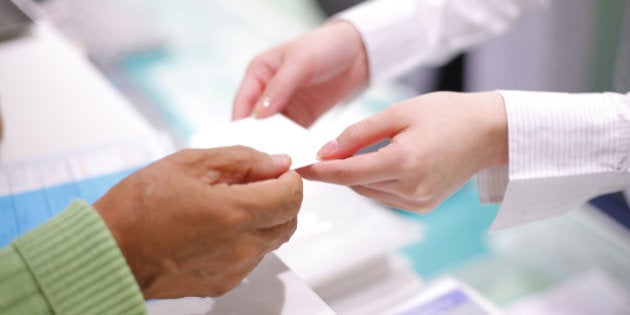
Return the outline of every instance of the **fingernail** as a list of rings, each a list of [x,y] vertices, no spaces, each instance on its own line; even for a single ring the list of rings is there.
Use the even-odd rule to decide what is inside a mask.
[[[253,110],[254,117],[259,118],[260,118],[264,117],[271,105],[271,102],[269,97],[264,97],[255,107],[254,112]]]
[[[339,149],[339,144],[337,140],[336,139],[331,141],[330,141],[323,146],[317,153],[317,157],[320,159],[324,158],[329,155],[333,153]]]
[[[291,163],[291,157],[285,154],[272,154],[271,157],[276,164],[284,166],[286,165],[290,165]]]

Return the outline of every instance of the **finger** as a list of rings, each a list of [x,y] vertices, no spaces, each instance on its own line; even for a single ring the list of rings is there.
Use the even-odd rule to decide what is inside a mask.
[[[257,102],[253,111],[255,117],[259,118],[263,118],[282,111],[290,99],[299,88],[304,85],[308,75],[304,65],[297,61],[288,62],[284,61],[273,78],[268,83],[265,88],[262,97]]]
[[[344,158],[352,155],[363,148],[384,139],[392,137],[403,129],[402,125],[390,111],[385,110],[373,116],[363,120],[348,127],[334,140],[329,142],[321,148],[317,154],[319,158],[325,160],[339,158]]]
[[[185,153],[201,155],[203,163],[197,167],[201,173],[202,179],[208,184],[225,183],[229,184],[246,183],[267,179],[276,178],[288,170],[291,164],[291,158],[287,155],[270,155],[245,146],[233,146],[209,149],[189,150]]]
[[[254,234],[262,240],[266,244],[266,248],[270,251],[279,248],[283,244],[288,241],[295,231],[297,227],[297,218],[278,225],[271,227],[257,230]]]
[[[148,288],[143,288],[143,293],[146,299],[163,299],[187,297],[217,297],[223,295],[237,286],[260,262],[265,257],[262,254],[252,259],[218,270],[206,267],[206,269],[188,270],[185,272],[172,273],[160,275]]]
[[[354,156],[341,160],[334,160],[324,161],[299,169],[298,172],[306,179],[350,186],[381,182],[396,178],[396,173],[393,171],[399,163],[400,159],[398,152],[399,151],[393,148],[399,144],[391,143],[386,147],[378,151]]]
[[[396,194],[363,186],[353,186],[352,189],[356,192],[364,196],[377,201],[389,207],[410,211],[422,213],[427,213],[433,209],[428,202],[420,200],[411,200]]]
[[[222,270],[214,277],[205,278],[210,281],[211,288],[214,289],[211,295],[207,295],[205,296],[217,297],[225,294],[239,285],[245,277],[247,277],[264,258],[266,253],[262,253],[260,254],[242,261],[238,265],[234,265],[229,268]],[[213,269],[210,273],[214,273]]]
[[[248,67],[243,80],[240,85],[236,95],[233,107],[232,119],[234,120],[248,117],[252,114],[255,104],[261,97],[266,85],[273,77],[280,63],[276,50],[271,50],[260,55],[254,59]]]
[[[242,183],[246,183],[276,178],[287,171],[292,163],[290,157],[285,154],[277,154],[271,155],[257,151],[255,151],[251,158],[246,161],[242,166],[247,168],[248,170],[246,175],[242,181]]]
[[[248,73],[247,73],[238,90],[234,101],[232,115],[232,120],[236,120],[248,117],[252,114],[255,103],[261,96],[265,83],[261,81],[256,77]]]
[[[242,209],[249,212],[252,218],[252,222],[251,226],[255,228],[266,228],[275,226],[286,222],[295,219],[299,210],[303,197],[302,182],[301,178],[295,171],[288,171],[280,176],[279,178],[239,185],[233,185],[229,186],[230,192],[229,197],[233,207]]]
[[[351,188],[356,192],[361,195],[368,198],[380,203],[388,207],[399,209],[404,209],[406,210],[404,205],[400,201],[400,200],[397,196],[390,193],[385,192],[365,187],[366,186],[352,186]]]
[[[375,183],[362,185],[362,186],[376,190],[387,192],[399,196],[408,200],[413,201],[427,203],[435,198],[425,190],[421,189],[417,185],[411,184],[408,182],[397,179],[395,180],[391,180]]]

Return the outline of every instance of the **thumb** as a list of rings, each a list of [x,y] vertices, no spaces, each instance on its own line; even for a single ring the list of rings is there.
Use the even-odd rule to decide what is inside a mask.
[[[388,116],[385,111],[363,120],[348,127],[334,140],[327,143],[318,151],[317,156],[323,160],[343,158],[349,157],[361,149],[384,139],[393,137],[400,129],[399,124],[390,116]]]
[[[288,155],[282,154],[278,154],[270,155],[245,146],[233,146],[219,148],[205,149],[191,152],[201,154],[197,159],[202,163],[196,165],[195,173],[201,173],[204,181],[210,184],[218,183],[237,184],[241,184],[276,178],[290,169],[291,159]]]
[[[242,181],[242,183],[247,183],[276,178],[290,169],[291,159],[287,154],[278,154],[268,155],[263,153],[259,158],[249,160],[249,167],[245,177]]]
[[[284,64],[266,86],[261,98],[259,99],[254,108],[253,113],[256,118],[264,118],[279,112],[282,111],[296,90],[304,84],[306,75],[302,67],[298,64]]]

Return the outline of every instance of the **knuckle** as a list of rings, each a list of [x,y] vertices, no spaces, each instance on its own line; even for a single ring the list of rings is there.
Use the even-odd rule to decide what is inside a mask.
[[[250,61],[247,67],[247,72],[252,74],[256,72],[258,68],[260,68],[262,63],[262,59],[260,55],[258,55]]]
[[[270,245],[269,251],[275,250],[279,248],[283,244],[289,241],[294,233],[297,229],[297,219],[293,219],[283,224],[279,227],[274,239],[269,245]]]
[[[422,214],[427,214],[431,212],[433,208],[429,207],[425,205],[420,205],[413,208],[413,211]]]
[[[437,205],[437,201],[433,197],[424,195],[413,199],[408,202],[409,210],[422,214],[426,214],[432,211]]]
[[[284,243],[288,241],[297,229],[297,219],[293,219],[284,224],[283,232],[280,238],[281,242]]]
[[[431,189],[423,185],[419,185],[414,188],[409,197],[413,200],[420,202],[426,202],[431,199],[432,199],[432,193]]]
[[[253,74],[256,75],[264,74],[264,72],[268,71],[268,67],[266,65],[264,54],[261,54],[252,59],[248,65],[247,70],[248,72]]]
[[[242,145],[234,145],[226,148],[232,152],[232,159],[239,161],[246,161],[250,160],[256,156],[257,151],[250,147],[249,147]]]
[[[263,81],[267,81],[272,78],[276,71],[277,64],[275,67],[270,59],[275,59],[271,56],[271,52],[267,52],[257,56],[250,62],[247,68],[247,73],[256,79]]]
[[[294,189],[291,200],[290,207],[290,208],[295,210],[296,213],[300,208],[303,200],[303,190],[301,186],[297,189]]]
[[[389,115],[395,119],[406,118],[410,115],[409,114],[406,104],[407,105],[411,104],[408,102],[401,102],[403,103],[399,103],[395,106],[391,106],[385,109],[386,110],[382,113],[385,115]]]
[[[223,288],[224,294],[230,291],[238,286],[241,282],[258,264],[262,259],[262,257],[255,259],[253,262],[247,265],[241,270],[230,275],[228,277]]]
[[[264,154],[249,147],[241,145],[232,146],[221,148],[223,151],[220,156],[221,162],[221,168],[225,171],[234,174],[234,176],[238,178],[244,176],[249,170],[252,164],[264,158]]]
[[[254,220],[253,216],[251,212],[240,209],[233,208],[232,211],[228,211],[223,213],[218,219],[220,226],[221,226],[228,230],[239,230],[250,225]]]
[[[215,285],[215,287],[211,289],[209,289],[208,296],[211,297],[219,297],[227,293],[227,292],[231,289],[227,287],[227,285],[222,284],[220,285]]]
[[[285,209],[291,210],[291,212],[297,212],[299,209],[303,200],[303,183],[301,178],[298,174],[293,172],[291,177],[284,181],[276,187],[277,197],[277,202],[283,205]]]
[[[230,275],[223,280],[216,283],[212,283],[212,287],[209,290],[209,297],[219,297],[224,295],[236,287],[240,282],[242,278],[236,275]]]
[[[189,156],[195,154],[198,149],[188,148],[186,148],[181,150],[174,154],[177,154],[183,156]]]
[[[292,236],[296,231],[298,226],[298,221],[299,220],[295,219],[289,222],[285,239],[284,238],[283,243],[288,242]]]
[[[418,171],[422,169],[422,158],[418,157],[413,153],[409,147],[404,146],[400,146],[398,150],[401,150],[399,157],[399,164],[402,169],[407,172],[413,173],[417,173]]]
[[[197,158],[198,154],[201,151],[198,149],[187,148],[185,149],[179,150],[179,151],[167,157],[167,159],[172,159],[176,161],[184,162],[184,163],[188,162],[193,161]]]
[[[337,165],[332,167],[331,168],[330,173],[332,178],[335,182],[339,184],[348,186],[353,184],[353,177],[351,173],[346,169],[340,166],[341,165]]]
[[[375,118],[373,117],[369,117],[362,121],[352,125],[348,127],[344,130],[340,136],[340,142],[344,142],[349,141],[347,142],[355,141],[352,139],[357,139],[361,137],[366,127],[364,126],[372,124]]]
[[[244,244],[239,246],[235,246],[232,251],[231,260],[232,265],[242,265],[260,255],[262,251],[262,249],[258,247],[251,244]]]
[[[205,288],[196,290],[197,292],[190,294],[191,296],[202,297],[219,297],[223,295],[229,291],[226,285],[222,282],[213,281],[210,279],[206,279],[203,283]]]

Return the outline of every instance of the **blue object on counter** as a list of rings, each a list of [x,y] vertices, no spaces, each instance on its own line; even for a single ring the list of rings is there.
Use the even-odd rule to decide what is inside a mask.
[[[479,202],[476,183],[470,181],[430,213],[424,215],[404,212],[409,219],[421,221],[425,226],[424,238],[419,242],[406,247],[400,251],[410,259],[416,272],[421,276],[428,279],[441,275],[450,268],[471,258],[488,252],[486,241],[487,230],[496,216],[499,208],[499,204],[492,204],[484,205]]]
[[[8,245],[12,240],[38,226],[65,209],[74,199],[82,199],[91,204],[118,182],[132,173],[136,169],[132,169],[114,173],[62,184],[0,197],[0,248]]]

